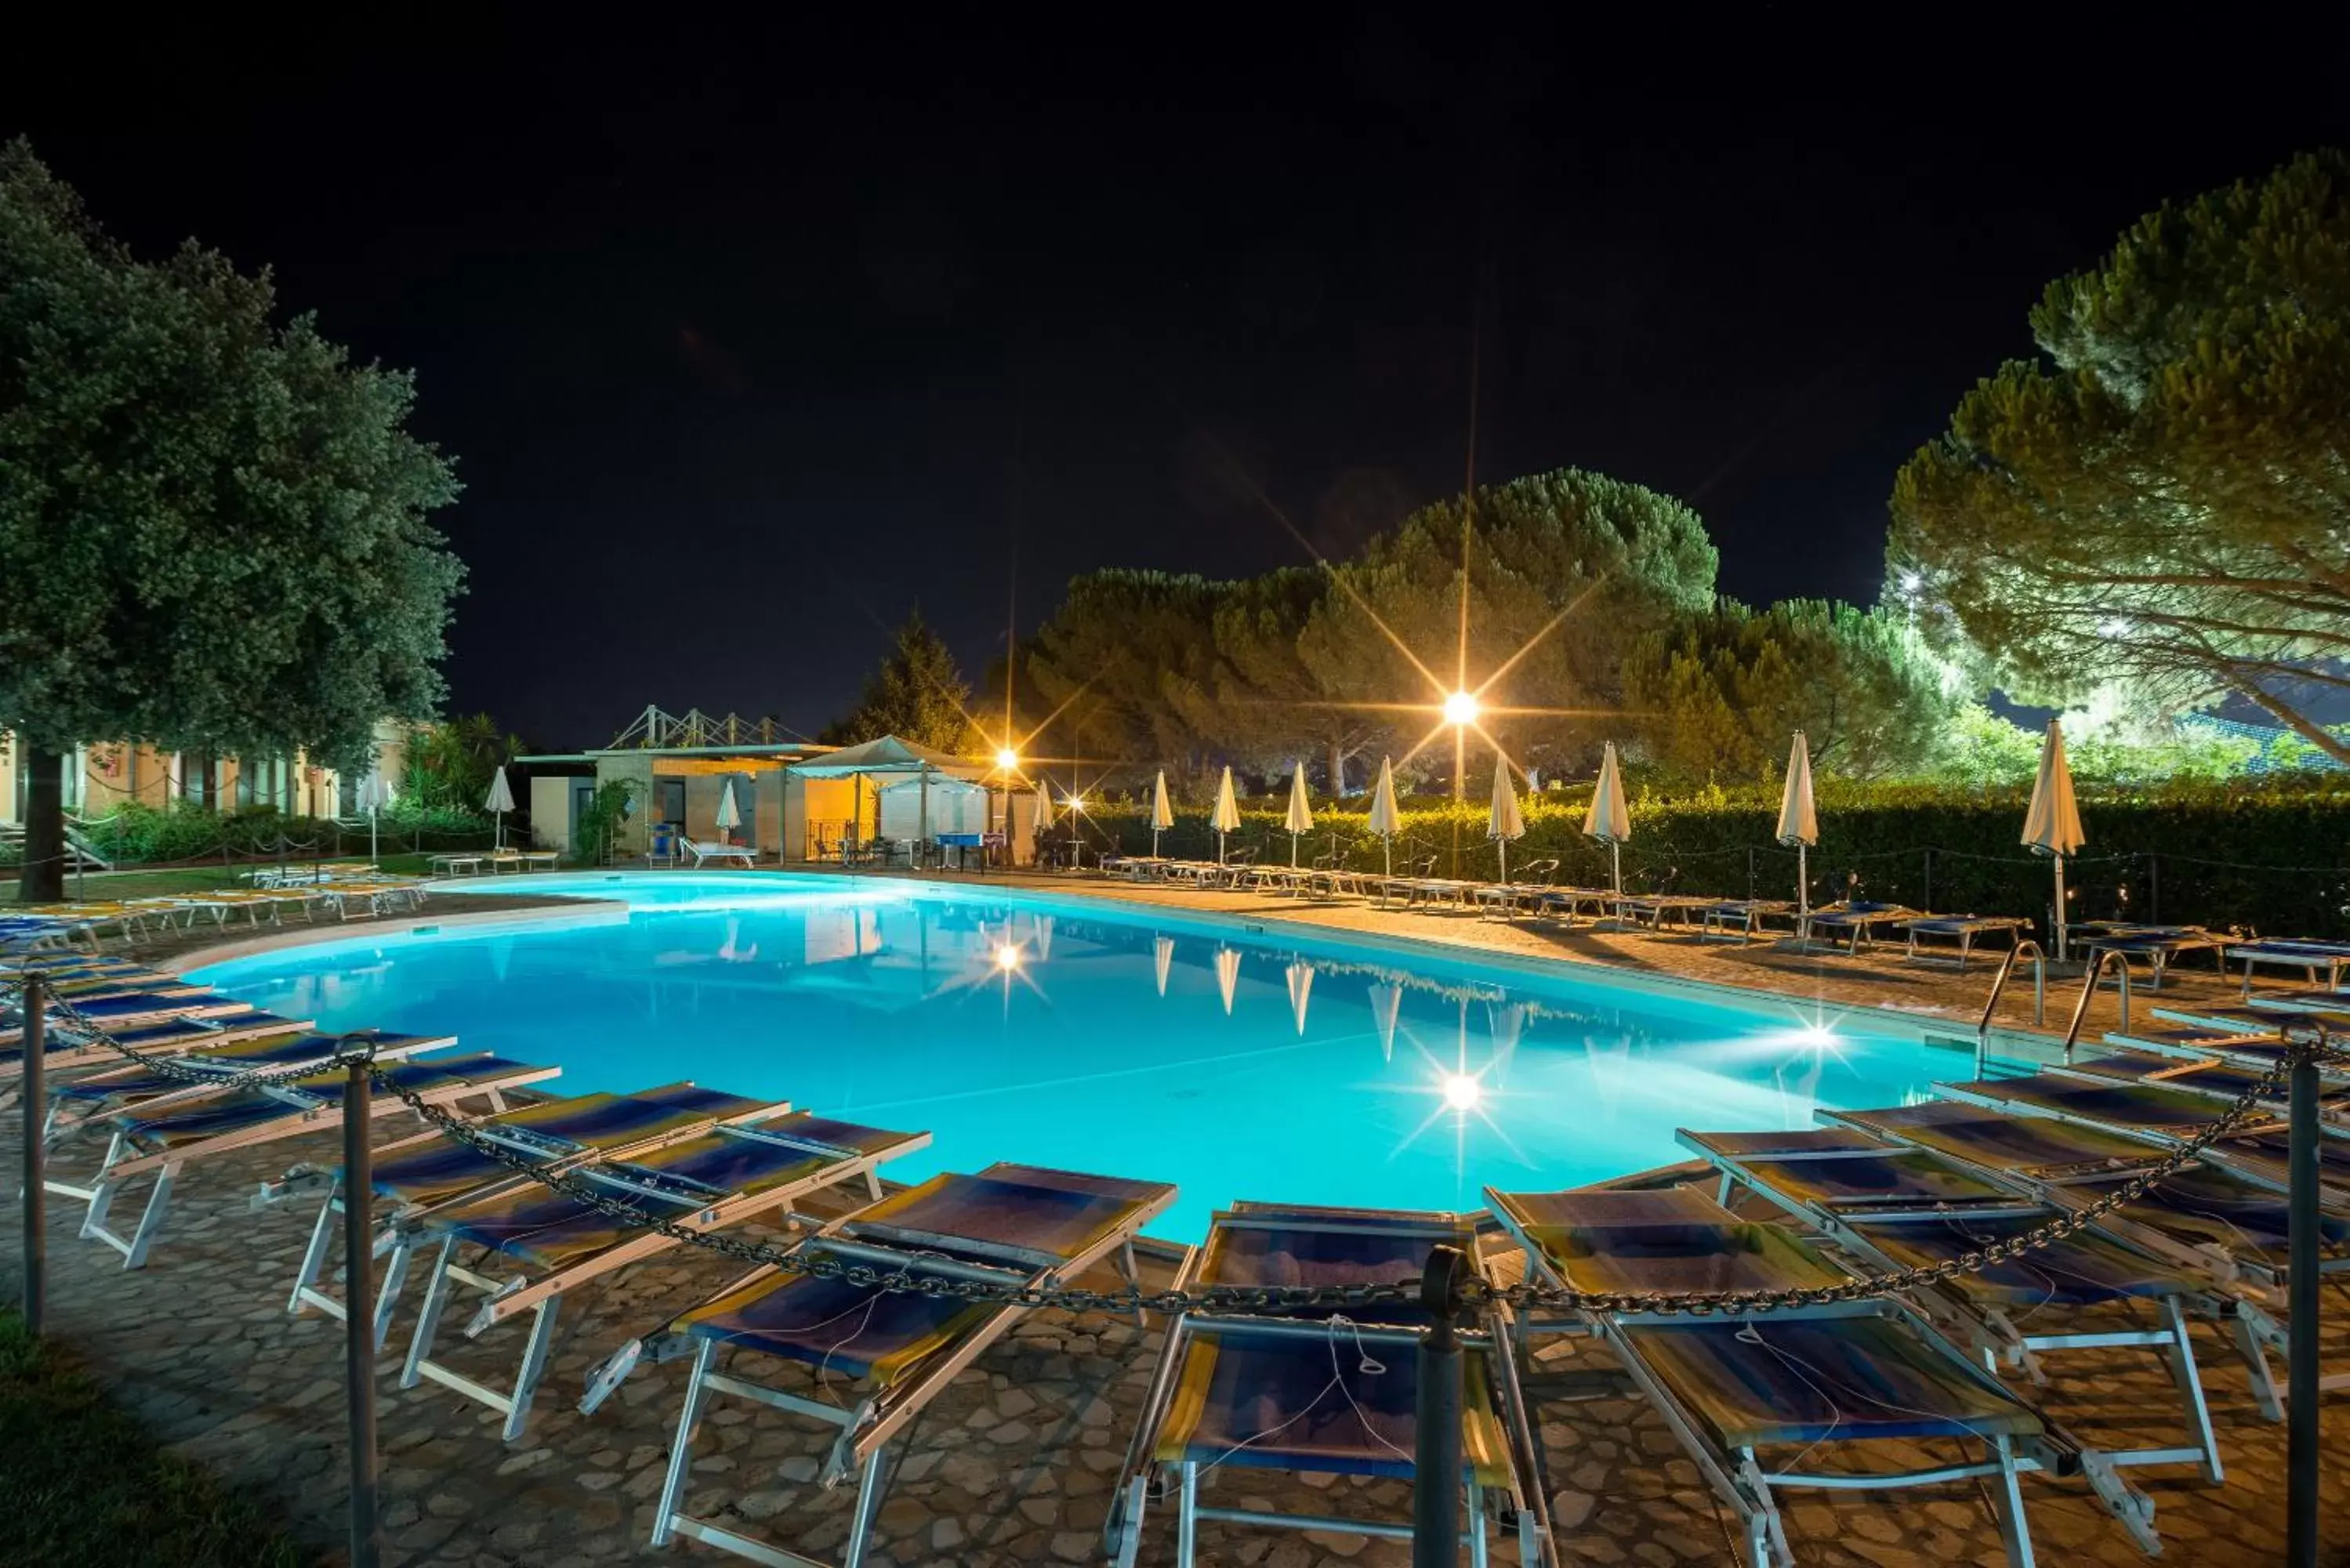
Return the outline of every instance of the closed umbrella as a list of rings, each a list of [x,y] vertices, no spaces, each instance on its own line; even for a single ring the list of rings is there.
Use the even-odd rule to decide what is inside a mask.
[[[1518,801],[1512,784],[1508,760],[1497,753],[1497,765],[1487,835],[1496,842],[1500,859],[1500,882],[1508,884],[1507,846],[1510,841],[1523,836],[1525,826]]]
[[[1392,877],[1392,839],[1400,830],[1400,818],[1395,790],[1390,759],[1383,756],[1367,824],[1369,831],[1380,836],[1383,842],[1383,863],[1386,876]]]
[[[1308,1005],[1315,971],[1311,965],[1302,961],[1294,961],[1286,967],[1285,973],[1288,993],[1298,1034],[1302,1037],[1305,1033],[1308,1012]]]
[[[1402,994],[1402,987],[1390,983],[1377,983],[1369,987],[1369,1005],[1375,1025],[1382,1042],[1384,1060],[1392,1061]]]
[[[1224,862],[1226,852],[1226,835],[1240,828],[1241,821],[1237,806],[1231,767],[1227,765],[1223,770],[1210,824],[1219,836],[1219,865]]]
[[[1233,1010],[1241,964],[1241,956],[1237,950],[1222,946],[1214,956],[1214,969],[1224,1010],[1229,1016]]]
[[[1285,826],[1292,836],[1292,870],[1297,867],[1297,847],[1299,836],[1312,830],[1314,823],[1302,762],[1298,762],[1295,769],[1285,820]]]
[[[740,826],[742,818],[736,796],[733,780],[730,777],[724,783],[714,817],[714,824],[720,834],[722,842],[731,843],[732,830]]]
[[[2066,857],[2077,853],[2086,844],[2058,722],[2052,719],[2048,724],[2036,781],[2021,842],[2054,860],[2055,901],[2054,920],[2058,961],[2067,959],[2067,925],[2064,865]]]
[[[1162,934],[1154,937],[1154,965],[1158,993],[1162,998],[1166,995],[1176,946],[1174,939]]]
[[[1778,844],[1798,848],[1799,890],[1799,912],[1808,914],[1807,849],[1817,843],[1818,833],[1806,737],[1802,731],[1795,733],[1788,763],[1777,834]]]
[[[515,804],[503,764],[495,769],[484,806],[494,815],[496,822],[494,844],[496,848],[503,849],[503,815],[515,809]]]
[[[1155,860],[1159,856],[1159,835],[1175,825],[1169,797],[1163,768],[1158,772],[1154,784],[1150,824],[1153,836],[1151,855]]]
[[[1040,834],[1055,826],[1055,818],[1047,782],[1040,777],[1035,787],[1035,830]]]
[[[1610,846],[1612,887],[1616,896],[1621,897],[1620,844],[1631,837],[1631,826],[1623,791],[1617,752],[1612,742],[1607,742],[1593,800],[1582,830],[1585,836],[1605,842]]]

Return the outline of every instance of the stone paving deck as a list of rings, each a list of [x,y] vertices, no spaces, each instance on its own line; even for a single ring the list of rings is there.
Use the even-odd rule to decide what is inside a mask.
[[[339,1325],[284,1310],[314,1207],[248,1212],[246,1196],[296,1160],[334,1161],[334,1138],[317,1134],[189,1174],[149,1269],[127,1273],[114,1252],[75,1240],[68,1212],[51,1219],[52,1322],[133,1408],[180,1449],[275,1500],[325,1562],[339,1561],[344,1460]],[[570,1407],[586,1368],[622,1341],[709,1293],[733,1272],[721,1259],[674,1252],[614,1276],[570,1303],[531,1431],[511,1448],[498,1440],[496,1416],[439,1387],[393,1388],[406,1314],[380,1366],[388,1563],[499,1568],[581,1568],[642,1556],[683,1382],[680,1366],[644,1368],[593,1417]],[[875,1563],[993,1565],[1096,1562],[1111,1485],[1160,1339],[1159,1328],[1036,1313],[968,1370],[908,1431],[880,1507]],[[1535,1398],[1552,1503],[1567,1562],[1668,1565],[1737,1560],[1728,1524],[1659,1417],[1623,1390],[1602,1351],[1555,1339],[1541,1349]],[[1693,946],[1673,938],[1546,932],[1450,917],[1403,917],[1248,895],[1206,895],[1185,903],[1484,946],[1525,955],[1568,953],[1843,1000],[1881,1000],[1971,1015],[1988,981],[1875,962]],[[2196,1336],[2230,1480],[2210,1490],[2178,1469],[2134,1474],[2157,1501],[2169,1563],[2273,1562],[2282,1552],[2283,1429],[2259,1419],[2226,1343],[2206,1326]],[[777,1413],[720,1402],[696,1438],[689,1506],[799,1552],[837,1555],[853,1494],[815,1485],[825,1434]],[[1800,1562],[1884,1567],[2000,1561],[1998,1536],[1981,1490],[1947,1488],[1886,1500],[1790,1492],[1786,1514]],[[2044,1406],[2091,1441],[2166,1442],[2178,1427],[2169,1380],[2147,1353],[2110,1349],[2059,1356]],[[1202,1528],[1201,1562],[1278,1568],[1406,1564],[1403,1545],[1347,1535],[1272,1533],[1212,1525]],[[2119,1564],[2141,1558],[2081,1486],[2027,1477],[2024,1489],[2043,1563]],[[1404,1516],[1406,1488],[1226,1469],[1210,1478],[1208,1496],[1228,1504]],[[2350,1458],[2328,1451],[2324,1504],[2336,1537],[2350,1527]],[[506,1376],[518,1342],[508,1338],[446,1353],[460,1368]],[[1171,1521],[1156,1513],[1141,1561],[1172,1562]],[[0,1280],[13,1290],[22,1245],[12,1223],[0,1235]],[[16,1168],[17,1126],[0,1130],[0,1168]],[[687,1543],[674,1560],[730,1561]],[[2339,1288],[2328,1291],[2328,1312],[2350,1322]]]

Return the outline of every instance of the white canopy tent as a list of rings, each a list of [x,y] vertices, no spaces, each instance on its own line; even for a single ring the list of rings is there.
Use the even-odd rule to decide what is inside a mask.
[[[803,779],[855,779],[861,782],[852,799],[851,838],[864,839],[862,780],[877,781],[877,801],[899,788],[911,790],[912,814],[889,815],[877,809],[876,836],[927,843],[941,833],[985,833],[988,828],[985,789],[972,782],[986,772],[984,763],[888,735],[794,764],[788,772]],[[940,797],[951,785],[966,784],[977,793],[982,805],[979,819],[974,825],[941,826]]]

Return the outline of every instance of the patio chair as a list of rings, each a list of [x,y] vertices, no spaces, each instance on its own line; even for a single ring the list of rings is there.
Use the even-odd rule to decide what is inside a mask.
[[[1710,1486],[1739,1516],[1752,1568],[1794,1568],[1776,1494],[1782,1489],[1898,1490],[1993,1479],[2006,1561],[2014,1568],[2033,1563],[2020,1477],[2032,1472],[2083,1477],[2144,1549],[2156,1551],[2151,1501],[2125,1482],[2104,1454],[2077,1443],[1895,1297],[1827,1306],[1796,1307],[1732,1318],[1627,1313],[1583,1314],[1582,1330],[1601,1339],[1666,1420]],[[1531,1274],[1548,1284],[1606,1293],[1759,1291],[1847,1283],[1853,1277],[1788,1231],[1740,1219],[1693,1188],[1655,1191],[1485,1192],[1490,1205],[1524,1251]],[[1810,1463],[1816,1455],[1868,1451],[1864,1445],[1943,1438],[1981,1445],[1981,1458],[1911,1470],[1876,1465],[1830,1469]]]
[[[527,1182],[507,1192],[440,1207],[401,1230],[442,1240],[400,1380],[404,1389],[428,1378],[505,1415],[502,1436],[509,1443],[522,1435],[545,1364],[563,1293],[679,1244],[668,1235],[612,1218],[577,1199]],[[606,1156],[565,1174],[634,1207],[649,1220],[664,1220],[696,1231],[714,1230],[780,1209],[810,1193],[858,1180],[874,1202],[883,1198],[877,1168],[882,1162],[929,1146],[931,1134],[891,1132],[801,1113],[753,1126],[726,1126],[650,1153]],[[533,1319],[513,1388],[504,1394],[430,1358],[452,1282],[465,1284],[487,1297],[464,1328],[468,1337],[476,1337],[527,1311]],[[484,1254],[462,1269],[453,1263],[459,1246],[482,1248]],[[503,1265],[503,1277],[484,1272],[494,1260]]]
[[[340,1127],[348,1075],[338,1069],[265,1088],[236,1091],[195,1104],[149,1113],[135,1108],[92,1120],[110,1132],[109,1149],[87,1185],[52,1179],[47,1189],[88,1202],[80,1233],[122,1251],[126,1268],[141,1268],[167,1214],[171,1194],[182,1170],[191,1164],[290,1137]],[[391,1085],[412,1091],[433,1106],[479,1098],[502,1110],[505,1093],[557,1076],[560,1067],[531,1065],[487,1054],[435,1062],[399,1062],[384,1071]],[[128,1183],[150,1176],[153,1185],[139,1225],[128,1238],[107,1227],[108,1210]],[[368,1099],[370,1117],[404,1112],[408,1106],[393,1093],[380,1090]]]
[[[1417,1349],[1428,1314],[1416,1303],[1347,1310],[1307,1309],[1254,1314],[1183,1313],[1171,1322],[1117,1485],[1105,1542],[1117,1568],[1134,1566],[1155,1480],[1171,1477],[1176,1501],[1175,1564],[1192,1568],[1200,1521],[1285,1530],[1338,1532],[1409,1541],[1409,1521],[1201,1505],[1200,1482],[1222,1466],[1417,1482],[1413,1443],[1418,1416]],[[1243,1203],[1215,1215],[1204,1250],[1188,1255],[1175,1288],[1284,1286],[1417,1280],[1434,1244],[1450,1243],[1476,1257],[1474,1216]],[[1531,1432],[1504,1315],[1495,1313],[1464,1337],[1461,1438],[1464,1537],[1472,1566],[1488,1562],[1489,1499],[1514,1523],[1523,1564],[1552,1562]]]
[[[694,1430],[713,1396],[733,1396],[826,1424],[837,1432],[821,1477],[824,1485],[857,1477],[858,1491],[847,1533],[849,1561],[862,1561],[887,1465],[886,1447],[960,1372],[1012,1327],[1026,1309],[1013,1304],[858,1284],[764,1265],[608,1359],[593,1375],[582,1411],[595,1410],[641,1359],[661,1360],[690,1352],[693,1358],[650,1542],[660,1547],[680,1534],[755,1561],[813,1563],[683,1511]],[[894,1279],[958,1282],[1010,1289],[1047,1287],[1072,1278],[1115,1253],[1133,1279],[1132,1240],[1174,1200],[1173,1186],[997,1163],[975,1176],[942,1175],[827,1225],[794,1248],[802,1258],[876,1268]],[[718,1358],[725,1349],[746,1350],[814,1369],[809,1393],[792,1392],[717,1370]],[[862,1386],[844,1403],[824,1398],[827,1378],[837,1376]]]
[[[371,1201],[377,1205],[374,1251],[390,1258],[382,1271],[375,1310],[375,1342],[380,1348],[415,1246],[416,1233],[406,1225],[446,1204],[485,1197],[521,1187],[533,1172],[552,1173],[603,1154],[646,1151],[727,1125],[748,1125],[789,1111],[788,1102],[741,1096],[683,1081],[631,1094],[552,1097],[480,1118],[472,1125],[480,1137],[520,1165],[432,1129],[379,1146],[370,1158]],[[292,1168],[279,1182],[265,1184],[251,1204],[255,1209],[322,1191],[324,1199],[286,1309],[296,1315],[314,1306],[340,1321],[346,1304],[317,1287],[344,1200],[343,1170],[303,1164]]]
[[[2104,1452],[2116,1466],[2194,1463],[2211,1485],[2223,1481],[2223,1470],[2189,1333],[2187,1313],[2223,1322],[2237,1315],[2237,1299],[2207,1284],[2201,1271],[2189,1272],[2096,1231],[2086,1231],[1962,1273],[1910,1299],[1948,1333],[1972,1345],[1990,1366],[2001,1358],[2044,1386],[2043,1355],[2074,1349],[2138,1345],[2162,1355],[2178,1390],[2189,1442]],[[1742,1186],[1815,1230],[1869,1272],[1888,1273],[1940,1264],[2061,1220],[2063,1210],[1927,1149],[1853,1147],[1851,1128],[1771,1134],[1676,1133],[1679,1140],[1721,1172],[1722,1203]],[[2145,1327],[2133,1310],[2141,1303],[2154,1307],[2160,1323]]]

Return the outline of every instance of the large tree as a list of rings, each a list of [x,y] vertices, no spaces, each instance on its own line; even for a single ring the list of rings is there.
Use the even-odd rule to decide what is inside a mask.
[[[1215,669],[1214,617],[1232,586],[1198,577],[1139,570],[1105,569],[1072,580],[1061,606],[1036,631],[1024,674],[1041,696],[1051,733],[1094,761],[1144,769],[1166,766],[1185,776],[1202,772],[1218,747],[1199,724],[1202,694],[1212,692]]]
[[[1707,610],[1643,637],[1627,657],[1624,684],[1650,760],[1667,773],[1690,781],[1729,784],[1776,779],[1783,768],[1793,731],[1805,732],[1814,761],[1824,771],[1847,778],[1872,779],[1925,772],[1935,766],[1963,702],[1952,671],[1929,653],[1904,614],[1815,600],[1785,601],[1758,612],[1725,598]]]
[[[191,243],[162,261],[140,261],[106,235],[21,140],[0,150],[0,726],[15,732],[28,784],[23,898],[39,901],[62,896],[62,757],[78,742],[122,740],[195,752],[270,753],[300,749],[331,766],[363,765],[379,719],[429,717],[442,694],[436,665],[462,568],[424,519],[457,493],[449,461],[406,431],[414,392],[409,375],[354,364],[304,316],[277,326],[272,284]]]
[[[971,693],[948,647],[915,609],[898,630],[889,653],[866,684],[856,709],[821,732],[819,740],[829,744],[853,744],[889,735],[941,751],[962,753],[977,742],[969,711]]]
[[[1936,632],[1981,649],[2012,689],[2031,699],[2063,702],[2099,681],[2119,680],[2175,708],[2233,695],[2257,704],[2326,754],[2350,763],[2350,744],[2314,721],[2304,692],[2350,689],[2350,159],[2332,151],[2299,157],[2257,183],[2239,183],[2142,218],[2098,267],[2052,284],[2030,317],[2044,361],[2012,361],[1965,396],[1946,435],[1918,452],[1896,480],[1887,580]]]
[[[1347,688],[1329,684],[1302,653],[1300,637],[1333,589],[1330,573],[1323,567],[1285,567],[1233,584],[1216,610],[1211,628],[1216,668],[1206,689],[1178,688],[1194,726],[1236,763],[1261,776],[1285,774],[1295,762],[1319,757],[1332,794],[1345,793],[1349,762],[1394,731],[1387,715],[1343,704]]]
[[[1622,701],[1621,663],[1638,637],[1712,603],[1717,555],[1696,513],[1668,495],[1596,474],[1567,468],[1479,490],[1464,501],[1439,503],[1414,514],[1335,570],[1334,590],[1319,601],[1300,639],[1300,655],[1323,690],[1370,714],[1385,713],[1409,745],[1432,726],[1430,710],[1461,680],[1494,712],[1483,725],[1522,765],[1572,766],[1596,752]]]

